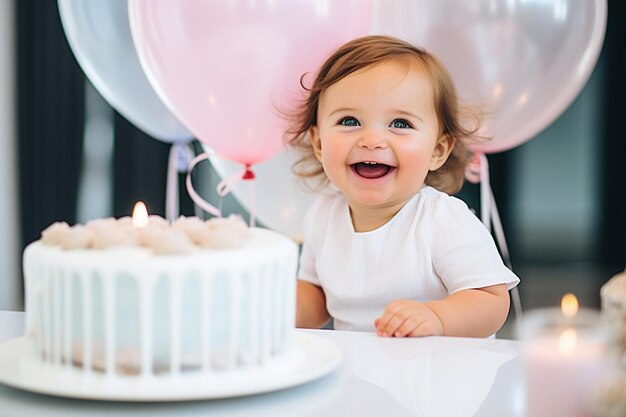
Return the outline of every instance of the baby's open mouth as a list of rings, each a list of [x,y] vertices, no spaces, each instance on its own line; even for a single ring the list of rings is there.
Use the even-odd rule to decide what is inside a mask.
[[[385,176],[391,172],[395,167],[382,163],[372,162],[367,161],[356,163],[351,165],[351,167],[357,175],[367,179],[374,179],[381,178]]]

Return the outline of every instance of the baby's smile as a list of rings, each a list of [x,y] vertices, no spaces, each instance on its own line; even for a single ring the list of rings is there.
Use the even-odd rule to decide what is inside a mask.
[[[396,169],[396,167],[383,163],[376,162],[372,161],[364,161],[351,164],[350,166],[354,173],[359,176],[366,179],[376,179],[381,178],[387,175]]]

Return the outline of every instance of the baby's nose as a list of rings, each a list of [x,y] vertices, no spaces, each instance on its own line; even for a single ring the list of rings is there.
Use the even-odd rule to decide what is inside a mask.
[[[375,129],[365,129],[363,133],[358,142],[358,146],[368,149],[382,149],[386,147],[387,143],[384,132],[381,132]]]

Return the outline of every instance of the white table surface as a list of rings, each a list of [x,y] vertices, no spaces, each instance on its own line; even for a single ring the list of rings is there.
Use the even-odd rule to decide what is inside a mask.
[[[332,373],[315,381],[296,387],[272,393],[229,399],[170,403],[122,403],[66,399],[22,391],[0,384],[0,416],[125,416],[202,416],[239,417],[250,416],[397,417],[409,416],[442,417],[498,416],[507,417],[523,417],[523,383],[518,341],[437,337],[397,339],[377,337],[374,333],[347,332],[324,330],[297,330],[311,333],[335,342],[344,351],[343,363]],[[0,343],[22,335],[24,326],[24,313],[0,311]]]

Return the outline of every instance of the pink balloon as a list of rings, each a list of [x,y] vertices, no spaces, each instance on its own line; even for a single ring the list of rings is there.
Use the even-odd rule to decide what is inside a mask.
[[[439,57],[450,71],[457,85],[461,98],[486,104],[493,117],[486,125],[486,131],[495,139],[475,149],[486,153],[493,153],[508,150],[532,138],[552,123],[572,102],[586,83],[597,61],[604,39],[607,15],[607,0],[520,0],[504,1],[482,0],[386,0],[380,1],[374,17],[374,32],[397,36],[422,46]]]
[[[371,11],[368,2],[356,0],[287,0],[219,1],[195,0],[173,1],[129,0],[129,15],[134,42],[143,67],[162,100],[193,134],[223,157],[245,164],[253,164],[264,160],[284,149],[283,134],[287,124],[278,111],[288,109],[303,96],[299,78],[306,72],[314,73],[330,52],[349,39],[367,34],[371,27]]]

